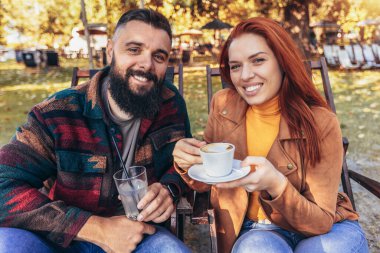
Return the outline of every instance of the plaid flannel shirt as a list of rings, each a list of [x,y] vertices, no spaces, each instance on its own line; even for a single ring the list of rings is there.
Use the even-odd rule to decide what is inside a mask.
[[[110,136],[114,129],[118,147],[122,149],[122,137],[118,127],[106,119],[100,93],[101,80],[108,74],[109,68],[97,73],[90,81],[82,85],[58,92],[34,107],[29,114],[27,122],[17,129],[16,133],[9,143],[0,149],[0,227],[16,227],[32,231],[44,236],[53,242],[64,247],[68,246],[91,215],[111,216],[115,214],[119,202],[112,176],[120,167]],[[184,100],[172,84],[165,82],[162,93],[162,103],[158,115],[153,119],[142,119],[137,140],[134,165],[144,165],[147,169],[149,185],[154,182],[173,183],[183,192],[188,189],[173,167],[172,152],[176,141],[182,138],[191,136],[189,121]],[[47,197],[39,191],[45,180],[52,177],[57,178]]]

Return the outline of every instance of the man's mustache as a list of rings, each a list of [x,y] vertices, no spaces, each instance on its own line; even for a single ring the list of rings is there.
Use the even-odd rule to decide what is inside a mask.
[[[158,79],[157,75],[148,71],[149,72],[145,72],[141,70],[138,70],[128,69],[126,73],[126,80],[127,80],[132,76],[140,76],[145,78],[149,81],[154,81],[152,82],[157,83]]]

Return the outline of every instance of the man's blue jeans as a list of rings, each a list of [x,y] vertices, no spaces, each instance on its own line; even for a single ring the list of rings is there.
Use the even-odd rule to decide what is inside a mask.
[[[105,253],[102,249],[96,245],[88,242],[78,241],[73,241],[71,245],[67,248],[62,248],[55,245],[39,236],[38,235],[28,231],[14,228],[0,228],[0,253],[54,253],[58,252],[67,253]],[[156,233],[152,235],[146,236],[144,238],[137,247],[134,252],[137,253],[190,253],[191,251],[177,238],[164,228],[156,226]]]
[[[287,253],[294,252],[299,253],[303,252],[312,253],[334,253],[351,252],[365,253],[369,252],[368,248],[368,244],[364,234],[358,222],[346,220],[342,222],[334,224],[330,232],[325,234],[311,237],[306,237],[302,235],[285,230],[273,224],[260,224],[250,220],[245,220],[241,231],[239,237],[235,243],[233,248],[232,253],[258,252],[263,253]]]

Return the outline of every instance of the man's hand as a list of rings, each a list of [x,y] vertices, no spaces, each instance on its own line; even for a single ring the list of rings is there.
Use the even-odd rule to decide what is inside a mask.
[[[155,227],[142,222],[130,220],[125,216],[116,216],[107,218],[96,216],[91,216],[79,232],[76,239],[88,241],[97,245],[108,253],[119,253],[132,252],[141,241],[145,233],[151,235],[155,233]]]
[[[174,149],[173,153],[174,161],[181,169],[186,171],[194,164],[198,164],[202,163],[202,160],[200,156],[199,148],[207,144],[206,142],[197,140],[198,139],[190,138],[185,138],[187,139],[182,139],[177,142]]]
[[[155,183],[149,186],[148,191],[145,195],[140,201],[137,206],[141,211],[137,218],[138,221],[143,221],[145,222],[152,221],[156,223],[160,223],[166,221],[171,215],[175,209],[175,204],[174,206],[173,200],[168,189],[159,183]]]

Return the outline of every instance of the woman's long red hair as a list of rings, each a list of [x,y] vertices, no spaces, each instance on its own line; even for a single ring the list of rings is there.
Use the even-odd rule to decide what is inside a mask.
[[[320,147],[320,141],[321,137],[316,124],[310,107],[317,106],[328,108],[327,104],[316,88],[312,81],[304,64],[302,54],[289,34],[277,23],[271,19],[260,17],[256,17],[244,21],[240,23],[234,28],[223,47],[221,52],[220,61],[220,70],[222,77],[228,82],[233,84],[230,76],[229,57],[228,52],[231,42],[236,38],[245,33],[252,33],[263,37],[264,38],[276,57],[284,76],[281,88],[279,92],[279,100],[282,116],[289,126],[292,137],[306,137],[306,142],[299,143],[301,155],[313,165],[320,161],[321,157]]]

